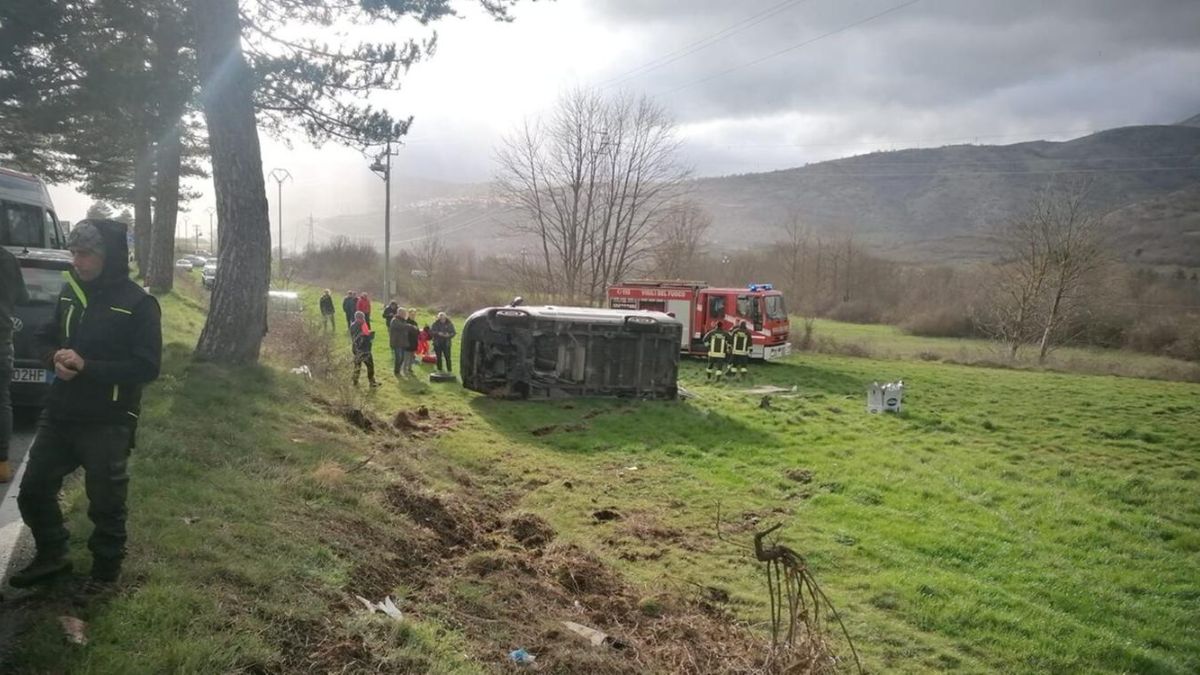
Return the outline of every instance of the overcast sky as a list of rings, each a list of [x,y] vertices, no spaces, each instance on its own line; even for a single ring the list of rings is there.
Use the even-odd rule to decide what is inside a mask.
[[[415,118],[410,140],[397,159],[396,174],[463,182],[485,181],[492,175],[492,145],[523,119],[545,112],[564,89],[581,85],[655,96],[678,119],[687,159],[699,175],[757,172],[883,149],[968,143],[1004,144],[1036,139],[1063,140],[1114,126],[1176,122],[1200,111],[1200,2],[1193,0],[568,0],[519,4],[513,23],[494,23],[473,10],[435,25],[440,40],[437,55],[412,69],[401,91],[378,94],[373,103]],[[296,181],[284,185],[284,227],[311,213],[317,218],[381,209],[382,185],[356,152],[331,146],[316,150],[301,142],[290,149],[264,136],[264,168],[288,167]],[[80,219],[89,200],[64,187],[52,191],[63,218]],[[190,222],[207,224],[211,189],[207,183],[193,186],[206,194],[191,206]],[[269,184],[274,228],[275,189]]]

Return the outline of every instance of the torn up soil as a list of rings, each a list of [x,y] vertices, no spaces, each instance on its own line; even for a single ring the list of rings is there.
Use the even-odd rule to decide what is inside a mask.
[[[728,593],[716,588],[685,586],[651,591],[631,585],[613,568],[587,549],[559,540],[552,526],[539,516],[514,509],[516,495],[489,496],[482,484],[448,493],[426,490],[417,476],[410,475],[385,489],[380,500],[397,518],[392,522],[331,523],[324,536],[335,549],[356,561],[341,598],[331,598],[330,616],[321,622],[298,622],[287,627],[288,662],[267,672],[387,672],[385,655],[372,653],[372,642],[333,625],[362,611],[355,594],[377,601],[392,594],[405,616],[437,622],[464,636],[468,656],[489,672],[507,672],[516,667],[508,661],[507,653],[520,647],[537,656],[534,671],[553,673],[821,673],[820,664],[805,661],[784,669],[771,661],[769,639],[735,618],[728,606]],[[657,548],[672,547],[685,535],[645,514],[632,513],[604,526],[623,538],[632,538]],[[595,647],[562,624],[566,620],[605,632],[625,648]]]

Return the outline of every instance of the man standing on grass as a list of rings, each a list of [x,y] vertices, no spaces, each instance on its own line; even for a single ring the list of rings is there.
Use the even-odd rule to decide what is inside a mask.
[[[348,328],[353,324],[355,317],[355,313],[357,310],[357,294],[352,290],[348,290],[342,302],[342,307]]]
[[[411,316],[402,316],[407,313],[402,310],[394,320],[391,334],[395,343],[401,351],[400,358],[399,376],[414,376],[413,368],[418,342],[419,329],[411,320]]]
[[[29,456],[18,499],[21,516],[31,531],[37,549],[33,562],[9,579],[13,587],[28,587],[72,569],[67,557],[68,535],[57,498],[65,477],[82,465],[84,472],[84,487],[89,502],[88,515],[95,527],[88,543],[93,562],[85,593],[100,591],[117,581],[125,555],[126,533],[127,460],[135,440],[142,386],[158,377],[161,359],[161,317],[158,302],[129,278],[126,225],[110,220],[85,220],[73,227],[67,242],[75,267],[66,277],[53,320],[37,332],[37,344],[46,364],[56,372]]]
[[[706,381],[711,381],[715,378],[719,381],[724,374],[729,346],[729,335],[724,329],[719,320],[703,338],[703,342],[708,346],[707,358]]]
[[[731,364],[728,375],[736,374],[740,380],[744,380],[748,372],[748,365],[752,344],[752,335],[745,321],[741,321],[731,334],[730,342]]]
[[[17,258],[4,248],[0,246],[0,483],[8,483],[11,479],[11,469],[8,459],[8,454],[13,425],[10,392],[14,356],[13,339],[14,326],[13,317],[16,304],[28,302],[29,298]]]
[[[322,329],[334,330],[335,326],[334,316],[335,310],[330,289],[325,289],[319,301],[319,306],[322,319]]]
[[[433,336],[433,346],[437,361],[437,370],[447,372],[452,372],[451,355],[451,341],[457,333],[453,324],[444,312],[439,312],[436,320],[430,329]]]
[[[406,310],[397,307],[388,325],[389,339],[389,343],[393,356],[393,372],[394,376],[399,377],[401,373],[401,368],[405,351],[401,337],[402,327],[407,325],[405,320],[407,316]]]

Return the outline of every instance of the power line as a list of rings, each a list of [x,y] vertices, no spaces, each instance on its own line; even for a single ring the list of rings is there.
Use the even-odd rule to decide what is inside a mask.
[[[806,0],[786,0],[763,11],[740,20],[706,37],[609,79],[601,83],[601,88],[609,88],[675,62],[692,54],[712,46],[729,37],[761,23],[769,18]]]
[[[765,61],[812,44],[826,38],[864,24],[917,3],[921,0],[909,0],[905,2],[873,15],[777,51],[759,58],[724,70],[709,76],[699,79],[666,92],[666,94],[673,94],[696,85],[715,79],[736,71]]]

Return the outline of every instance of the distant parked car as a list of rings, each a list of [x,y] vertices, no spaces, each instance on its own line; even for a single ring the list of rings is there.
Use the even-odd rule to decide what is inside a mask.
[[[215,281],[217,266],[216,262],[208,262],[203,268],[201,273],[202,281],[202,285],[206,288],[211,289],[215,283]]]
[[[191,259],[185,257],[178,259],[175,263],[175,268],[189,270],[193,268],[193,263]]]
[[[301,310],[301,304],[297,293],[291,291],[269,290],[268,295],[269,302],[268,307],[269,311],[273,312],[288,313],[299,313]]]
[[[189,255],[184,257],[190,259],[193,268],[202,268],[208,263],[208,259],[198,255]]]

